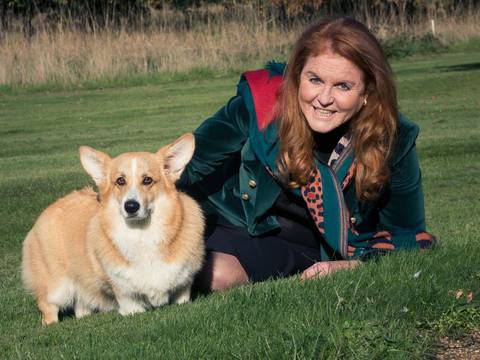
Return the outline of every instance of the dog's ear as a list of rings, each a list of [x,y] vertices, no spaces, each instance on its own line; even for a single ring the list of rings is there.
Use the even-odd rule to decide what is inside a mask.
[[[177,181],[180,177],[183,171],[193,155],[195,147],[195,140],[193,134],[187,133],[182,136],[169,145],[162,147],[156,154],[164,158],[164,169],[166,173],[173,182]]]
[[[80,154],[80,158],[82,165],[86,171],[93,179],[97,186],[106,180],[107,176],[107,167],[108,163],[111,159],[108,155],[104,153],[87,146],[81,146],[79,149]]]

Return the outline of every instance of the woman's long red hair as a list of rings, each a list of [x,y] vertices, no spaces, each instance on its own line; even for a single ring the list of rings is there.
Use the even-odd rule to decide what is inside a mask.
[[[350,18],[336,18],[325,20],[307,29],[298,40],[289,59],[279,96],[276,110],[279,115],[279,135],[281,146],[277,161],[280,174],[294,187],[306,184],[309,175],[315,166],[313,154],[315,144],[312,132],[301,110],[298,100],[298,93],[301,72],[308,58],[329,51],[348,59],[363,72],[367,103],[351,120],[349,129],[354,148],[356,166],[355,181],[357,196],[360,200],[375,200],[390,176],[388,163],[395,140],[397,124],[397,100],[392,71],[378,41],[363,24]]]

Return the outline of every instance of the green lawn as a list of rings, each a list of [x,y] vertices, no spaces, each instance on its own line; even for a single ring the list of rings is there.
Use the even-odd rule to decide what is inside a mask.
[[[85,144],[96,147],[113,155],[126,151],[145,150],[153,151],[185,132],[190,131],[234,94],[238,76],[210,80],[195,77],[174,81],[152,79],[150,86],[144,80],[136,85],[121,84],[104,88],[55,92],[0,92],[0,194],[3,204],[0,208],[1,229],[0,246],[0,358],[154,358],[329,359],[400,359],[425,358],[435,353],[435,341],[442,335],[457,335],[480,327],[480,238],[479,234],[480,196],[480,50],[408,59],[395,63],[402,112],[419,123],[422,129],[417,145],[423,172],[428,227],[441,241],[437,249],[422,254],[405,253],[381,259],[349,272],[340,273],[324,279],[302,283],[296,278],[258,284],[200,298],[186,305],[171,306],[131,317],[122,317],[116,313],[97,314],[81,320],[69,318],[54,326],[42,328],[34,300],[22,290],[19,273],[21,242],[41,210],[58,197],[91,183],[79,164],[78,147]],[[465,296],[456,299],[455,292],[460,289],[474,294],[473,302],[468,302]]]

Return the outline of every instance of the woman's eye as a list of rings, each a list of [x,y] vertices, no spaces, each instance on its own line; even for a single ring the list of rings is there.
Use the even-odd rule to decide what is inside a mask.
[[[145,185],[150,185],[153,181],[154,180],[150,177],[147,176],[143,178],[142,184]]]
[[[313,84],[321,84],[321,80],[319,78],[315,77],[311,77],[310,79],[309,77],[309,82]]]
[[[351,89],[351,86],[349,84],[345,83],[341,83],[337,85],[338,88],[342,90],[347,91]]]
[[[124,186],[126,183],[126,181],[124,177],[118,177],[116,180],[116,184],[120,186]]]

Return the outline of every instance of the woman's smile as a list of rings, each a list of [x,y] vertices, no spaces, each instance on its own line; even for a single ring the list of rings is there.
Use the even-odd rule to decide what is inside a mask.
[[[331,118],[335,115],[336,111],[325,109],[320,108],[312,105],[317,116],[324,118]]]
[[[308,58],[300,75],[300,82],[298,94],[298,100],[303,114],[308,124],[313,131],[321,133],[327,133],[337,128],[357,114],[361,109],[366,97],[365,91],[364,76],[362,72],[357,66],[347,59],[330,51],[326,51],[320,55]]]

